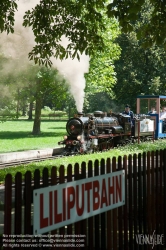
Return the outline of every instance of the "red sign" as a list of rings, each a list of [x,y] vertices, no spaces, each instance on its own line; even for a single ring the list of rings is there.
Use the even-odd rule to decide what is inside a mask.
[[[35,190],[33,194],[34,200],[34,234],[42,234],[50,231],[70,224],[75,222],[115,208],[121,206],[125,204],[125,177],[124,170],[116,172],[85,179],[48,187]]]

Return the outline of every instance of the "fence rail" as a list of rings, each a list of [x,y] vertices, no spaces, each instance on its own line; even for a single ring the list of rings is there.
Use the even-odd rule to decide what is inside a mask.
[[[125,170],[125,194],[126,200],[124,206],[94,216],[50,232],[53,235],[84,235],[84,247],[80,243],[77,248],[70,249],[109,250],[116,250],[165,249],[163,244],[166,242],[166,149],[163,150],[135,155],[131,155],[122,157],[104,160],[86,163],[70,165],[66,169],[62,165],[58,171],[56,167],[52,167],[50,176],[47,168],[44,169],[41,176],[39,169],[35,170],[33,178],[31,172],[28,170],[24,176],[18,172],[15,177],[14,185],[13,186],[11,174],[6,175],[5,183],[4,208],[4,235],[33,235],[33,190],[41,188],[87,178],[113,172],[120,170]],[[153,242],[146,242],[146,236],[153,236]],[[161,239],[158,241],[154,242],[157,236]],[[57,249],[56,245],[54,247],[44,249]],[[59,249],[67,249],[64,246]],[[4,249],[11,249],[9,246]]]

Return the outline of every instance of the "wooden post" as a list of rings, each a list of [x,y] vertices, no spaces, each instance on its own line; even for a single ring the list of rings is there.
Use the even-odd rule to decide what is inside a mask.
[[[12,178],[11,174],[7,174],[5,180],[5,189],[4,206],[4,234],[7,235],[11,235],[11,225],[12,219],[11,215],[12,207]],[[12,248],[8,247],[5,247],[5,250],[9,250]]]
[[[140,142],[140,121],[138,121],[138,145]]]

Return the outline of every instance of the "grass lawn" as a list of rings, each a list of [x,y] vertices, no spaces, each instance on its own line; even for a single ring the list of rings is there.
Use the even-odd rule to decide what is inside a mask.
[[[45,120],[41,121],[41,133],[39,136],[35,136],[31,134],[33,127],[33,121],[25,120],[14,120],[10,121],[0,122],[0,153],[9,152],[21,151],[34,149],[53,148],[58,146],[58,142],[62,139],[63,135],[66,134],[66,123],[65,121],[49,120]]]

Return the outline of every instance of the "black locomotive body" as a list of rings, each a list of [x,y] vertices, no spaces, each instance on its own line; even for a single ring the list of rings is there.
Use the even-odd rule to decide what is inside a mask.
[[[105,113],[100,111],[96,111],[93,115],[83,117],[79,117],[69,119],[66,125],[66,129],[68,134],[64,136],[64,140],[57,143],[60,145],[64,145],[64,150],[63,154],[66,155],[81,153],[88,153],[97,151],[101,151],[109,149],[120,144],[123,145],[134,140],[135,140],[135,130],[134,125],[135,127],[136,122],[131,121],[131,117],[127,115],[123,114],[112,114],[106,117]],[[152,135],[152,133],[146,133],[146,137]]]

